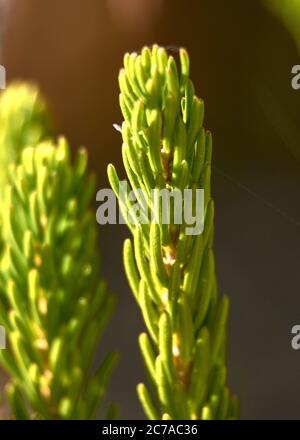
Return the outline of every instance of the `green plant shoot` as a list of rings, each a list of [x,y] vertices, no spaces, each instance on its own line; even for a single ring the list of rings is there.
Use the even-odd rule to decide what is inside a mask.
[[[180,190],[183,195],[185,189],[204,189],[204,232],[197,235],[186,235],[186,223],[176,224],[171,210],[170,225],[163,222],[161,216],[158,222],[142,222],[137,214],[133,222],[124,214],[133,236],[133,240],[127,239],[124,244],[124,265],[128,280],[146,324],[147,332],[140,335],[139,343],[148,374],[149,386],[141,383],[137,386],[139,399],[149,419],[234,419],[238,417],[238,407],[236,398],[231,396],[227,386],[226,351],[226,331],[228,312],[228,300],[226,296],[218,297],[214,258],[212,249],[214,232],[214,205],[211,195],[210,180],[211,176],[212,136],[203,128],[204,102],[197,97],[190,76],[190,62],[186,49],[180,49],[180,73],[173,55],[169,56],[164,48],[156,45],[151,48],[145,47],[140,54],[134,53],[124,55],[124,67],[119,73],[120,105],[124,119],[122,126],[122,156],[129,183],[138,201],[139,195],[138,189],[142,189],[151,212],[155,211],[150,197],[151,189]],[[112,187],[118,197],[119,179],[113,164],[108,166],[108,176]],[[129,195],[120,207],[123,212],[130,211],[133,201]]]

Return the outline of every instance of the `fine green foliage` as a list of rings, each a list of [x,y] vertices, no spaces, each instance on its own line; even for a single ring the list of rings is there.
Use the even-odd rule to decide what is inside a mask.
[[[93,358],[102,332],[110,316],[114,303],[114,297],[108,294],[105,283],[99,280],[98,270],[97,231],[93,213],[88,207],[94,190],[94,178],[87,173],[87,152],[83,149],[78,152],[73,166],[71,162],[69,147],[65,139],[60,139],[57,146],[47,141],[34,147],[26,147],[21,154],[20,163],[11,166],[9,172],[9,183],[5,190],[2,236],[5,247],[1,263],[0,284],[0,324],[6,328],[8,349],[0,351],[0,362],[10,376],[7,392],[13,414],[18,419],[85,419],[93,417],[104,395],[116,357],[114,353],[107,356],[95,372],[91,372]]]
[[[142,224],[136,216],[134,225],[125,212],[125,207],[130,210],[133,202],[128,198],[120,202],[120,207],[133,235],[133,242],[128,238],[124,244],[124,263],[128,281],[142,313],[148,332],[140,335],[139,342],[149,377],[150,389],[143,384],[138,384],[138,395],[147,416],[152,419],[234,419],[238,417],[237,399],[231,396],[227,387],[225,358],[226,348],[226,327],[228,311],[228,297],[218,298],[213,254],[212,249],[214,229],[214,205],[210,195],[210,182],[212,145],[211,134],[202,127],[204,112],[203,101],[195,95],[193,84],[189,78],[189,58],[185,49],[180,50],[181,73],[179,75],[174,57],[169,56],[164,48],[153,46],[152,50],[145,46],[140,55],[135,53],[124,56],[124,69],[120,70],[119,81],[121,91],[120,104],[124,119],[122,126],[122,150],[123,160],[130,186],[138,198],[138,187],[148,196],[153,188],[171,190],[204,189],[205,199],[204,233],[197,235],[186,235],[185,224],[163,224],[161,217],[158,224],[154,222]],[[119,178],[113,165],[108,166],[108,176],[112,187],[118,197]],[[147,196],[147,204],[153,213],[153,208],[151,199]]]
[[[9,85],[7,89],[0,94],[0,162],[1,166],[0,179],[0,189],[5,186],[7,179],[7,169],[10,164],[19,160],[20,154],[25,146],[35,145],[39,142],[48,138],[51,134],[51,125],[47,105],[37,86],[27,83],[17,82]]]

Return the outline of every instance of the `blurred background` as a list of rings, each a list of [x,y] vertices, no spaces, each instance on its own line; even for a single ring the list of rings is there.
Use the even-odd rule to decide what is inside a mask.
[[[300,63],[300,0],[226,0],[90,0],[0,0],[0,62],[6,67],[8,80],[23,79],[37,81],[49,102],[58,132],[67,135],[75,149],[85,144],[90,152],[90,168],[97,173],[99,189],[107,186],[106,167],[109,162],[116,164],[119,174],[125,176],[121,161],[121,139],[113,124],[121,122],[118,100],[117,78],[124,52],[138,50],[144,45],[153,43],[187,47],[191,58],[191,74],[199,96],[204,97],[206,109],[205,126],[212,131],[214,142],[213,194],[216,204],[216,221],[215,250],[220,293],[225,291],[231,298],[229,338],[229,383],[232,391],[241,398],[241,418],[246,419],[300,419],[300,352],[293,351],[290,343],[292,326],[300,323],[300,128],[299,124],[300,92],[291,88],[291,66]],[[124,226],[99,226],[103,274],[108,280],[110,289],[118,295],[118,307],[99,352],[99,356],[110,347],[120,349],[122,359],[111,386],[111,398],[120,403],[122,418],[143,418],[135,391],[136,383],[143,379],[143,370],[136,340],[143,326],[123,272],[121,251],[124,238],[130,235]]]

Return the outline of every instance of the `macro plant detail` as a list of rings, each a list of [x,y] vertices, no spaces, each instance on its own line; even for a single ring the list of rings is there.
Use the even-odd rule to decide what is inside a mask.
[[[96,371],[92,371],[92,363],[103,330],[108,322],[115,303],[114,296],[108,293],[106,283],[99,278],[99,256],[97,246],[97,232],[93,211],[89,208],[95,185],[95,177],[87,172],[87,153],[85,149],[78,150],[74,164],[71,162],[69,144],[62,137],[57,144],[47,141],[23,148],[19,160],[9,166],[8,181],[4,193],[4,205],[6,209],[1,210],[2,227],[1,236],[3,247],[0,275],[0,323],[5,327],[7,336],[7,350],[0,350],[0,363],[9,375],[7,393],[13,416],[18,419],[88,419],[94,417],[103,398],[117,358],[115,353],[108,354]],[[35,119],[27,132],[39,139],[40,128]],[[32,114],[30,98],[27,110],[22,104],[20,111],[28,116]],[[15,143],[15,148],[19,149],[20,143]],[[12,144],[17,139],[12,135]]]
[[[0,160],[1,166],[0,181],[2,189],[7,182],[7,171],[10,164],[19,160],[22,151],[25,146],[34,145],[50,137],[52,133],[52,127],[47,104],[44,98],[36,85],[28,83],[16,82],[10,85],[0,96]]]
[[[1,92],[0,99],[0,161],[1,165],[0,178],[0,192],[3,200],[4,188],[8,181],[8,169],[11,163],[18,163],[21,154],[24,147],[30,145],[35,145],[51,136],[52,132],[52,127],[47,104],[39,89],[36,85],[29,83],[15,82],[10,84],[6,90]],[[0,252],[2,248],[1,235],[0,232]],[[0,213],[0,229],[2,226],[1,211]]]
[[[185,232],[186,223],[179,225],[174,223],[174,202],[170,200],[170,225],[161,220],[148,224],[141,221],[137,212],[135,222],[126,220],[134,239],[127,239],[124,244],[124,265],[129,284],[143,316],[148,332],[140,334],[139,343],[148,374],[149,386],[141,383],[137,387],[138,395],[144,410],[149,419],[238,419],[238,408],[237,399],[231,396],[227,386],[226,355],[226,330],[228,311],[228,300],[226,296],[218,297],[213,250],[214,220],[214,204],[210,194],[212,143],[211,134],[203,128],[204,102],[196,96],[193,84],[189,77],[190,67],[189,57],[185,49],[180,49],[179,55],[181,68],[179,73],[174,57],[169,55],[164,48],[156,45],[151,48],[145,47],[139,55],[135,53],[124,55],[124,67],[119,73],[120,105],[124,119],[122,126],[122,158],[130,186],[139,201],[139,189],[143,190],[150,210],[155,209],[151,204],[150,193],[153,188],[171,190],[192,189],[195,195],[197,189],[204,189],[204,230],[202,234],[188,236]],[[120,182],[114,166],[110,164],[108,168],[109,182],[118,197]],[[134,201],[128,196],[126,201],[120,200],[120,210],[127,213]]]
[[[3,437],[15,430],[32,437],[38,429],[79,438],[95,430],[98,436],[134,438],[145,435],[205,435],[205,430],[232,430],[231,425],[221,421],[242,420],[299,420],[297,379],[300,351],[300,330],[298,281],[300,208],[295,202],[299,197],[300,128],[297,124],[300,92],[300,0],[264,0],[248,2],[189,1],[188,8],[182,0],[110,0],[82,2],[24,1],[0,0],[0,419]],[[261,335],[272,328],[272,342]]]
[[[218,297],[212,248],[214,207],[210,194],[212,135],[203,128],[204,104],[195,94],[193,83],[189,77],[189,57],[184,49],[179,50],[180,73],[173,56],[169,56],[164,48],[154,46],[142,50],[141,55],[125,54],[124,67],[119,74],[120,104],[124,118],[122,126],[122,156],[129,183],[125,200],[120,197],[120,208],[134,238],[124,242],[124,264],[128,280],[148,330],[139,336],[139,345],[145,362],[149,385],[140,383],[136,389],[148,419],[234,419],[238,417],[238,404],[227,388],[226,355],[227,296]],[[93,360],[102,332],[110,318],[116,298],[107,292],[106,283],[99,278],[99,260],[96,224],[90,205],[95,189],[95,179],[87,170],[87,151],[81,148],[72,162],[68,143],[63,137],[56,143],[51,140],[53,136],[47,105],[35,86],[18,83],[9,87],[0,97],[0,118],[1,124],[0,157],[4,165],[1,177],[3,198],[1,206],[0,323],[7,331],[7,350],[0,350],[0,363],[10,377],[6,389],[13,417],[20,419],[87,419],[95,417],[106,392],[118,355],[109,353],[97,369],[93,371]],[[176,220],[176,203],[173,191],[180,191],[182,205],[192,204],[192,225],[185,217],[180,225]],[[161,201],[160,209],[167,200],[169,222],[164,222],[162,210],[157,217],[157,209],[151,196],[153,190],[163,191],[171,197]],[[156,222],[143,221],[144,211],[131,210],[141,196],[140,189]],[[119,196],[120,182],[113,164],[108,166],[108,176],[114,192]],[[204,213],[194,209],[197,193],[204,188]],[[192,236],[186,231],[199,221],[199,214],[205,229]],[[116,417],[113,406],[106,417]]]

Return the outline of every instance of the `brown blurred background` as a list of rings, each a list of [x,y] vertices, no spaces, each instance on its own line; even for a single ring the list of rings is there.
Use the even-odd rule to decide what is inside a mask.
[[[90,152],[90,167],[97,173],[100,187],[107,186],[106,167],[109,162],[115,163],[122,176],[120,134],[111,126],[121,121],[118,100],[117,74],[125,51],[139,50],[145,44],[185,46],[189,51],[192,63],[192,77],[199,95],[205,99],[206,109],[205,126],[214,132],[214,162],[213,193],[216,203],[216,229],[215,248],[220,292],[227,292],[231,299],[229,346],[229,378],[231,389],[240,396],[243,419],[279,419],[300,418],[300,352],[292,351],[290,343],[292,326],[300,323],[300,191],[300,128],[298,123],[300,93],[291,89],[291,67],[300,63],[300,55],[292,38],[282,24],[267,11],[260,0],[127,0],[1,0],[1,63],[6,66],[8,79],[32,79],[38,82],[49,101],[58,130],[69,138],[74,149],[84,144]],[[138,334],[143,327],[123,273],[121,251],[124,238],[129,235],[124,226],[99,226],[101,235],[102,271],[119,298],[118,308],[98,354],[110,347],[120,349],[122,359],[111,386],[111,398],[120,403],[123,418],[143,418],[135,393],[136,383],[143,379],[143,370],[136,342]]]

